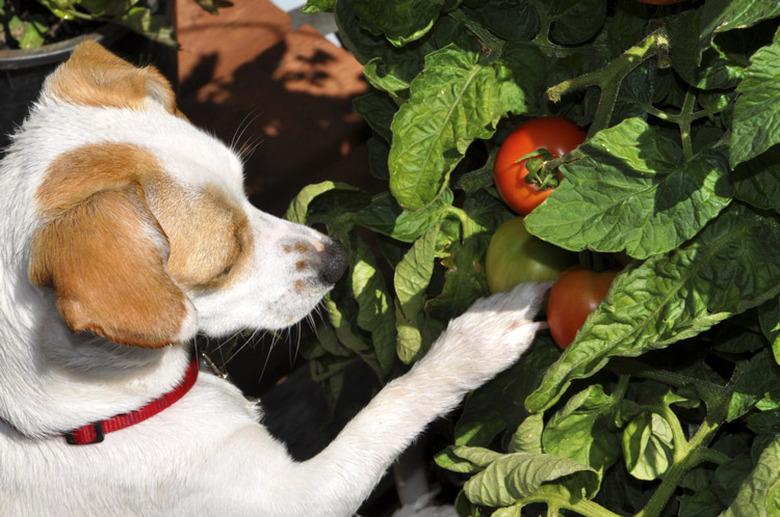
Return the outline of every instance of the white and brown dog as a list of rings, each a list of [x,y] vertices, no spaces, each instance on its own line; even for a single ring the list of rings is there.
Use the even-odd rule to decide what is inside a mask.
[[[477,302],[466,314],[452,322],[428,354],[409,373],[389,383],[322,453],[307,461],[296,463],[260,423],[260,410],[223,378],[199,371],[190,341],[197,332],[220,337],[244,328],[281,329],[296,323],[313,309],[347,267],[342,247],[316,231],[272,217],[249,205],[242,188],[242,162],[230,149],[189,123],[176,109],[173,91],[154,68],[136,68],[93,43],[85,43],[47,79],[39,100],[15,136],[0,171],[0,516],[194,516],[351,516],[392,462],[431,420],[455,407],[463,395],[514,362],[529,345],[540,324],[532,322],[546,286],[533,284]]]

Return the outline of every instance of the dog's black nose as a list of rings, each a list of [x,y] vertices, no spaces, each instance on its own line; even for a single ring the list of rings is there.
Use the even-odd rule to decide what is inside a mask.
[[[320,275],[323,280],[328,283],[333,284],[341,278],[346,270],[349,262],[347,251],[344,245],[340,242],[335,240],[330,242],[322,252],[323,263],[323,267]]]

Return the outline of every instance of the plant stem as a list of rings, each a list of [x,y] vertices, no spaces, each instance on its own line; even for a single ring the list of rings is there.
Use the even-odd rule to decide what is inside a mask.
[[[688,451],[680,458],[675,457],[675,461],[665,475],[661,483],[643,509],[638,512],[634,517],[659,517],[681,482],[686,473],[697,465],[703,462],[712,460],[712,456],[706,446],[719,428],[718,424],[705,419],[698,431],[687,444]]]
[[[557,494],[548,493],[546,494],[523,498],[520,502],[524,505],[535,503],[543,503],[547,505],[549,509],[559,510],[560,509],[570,510],[586,517],[619,517],[618,514],[612,512],[599,504],[589,500],[581,500],[575,503],[571,503],[569,499]]]
[[[615,105],[623,79],[646,60],[657,55],[664,55],[668,49],[668,36],[665,28],[661,27],[646,37],[638,44],[628,49],[620,56],[602,68],[598,70],[564,81],[552,87],[547,90],[548,96],[553,102],[558,102],[562,96],[568,93],[591,86],[598,86],[601,90],[601,96],[587,137],[591,137],[597,132],[608,127]]]
[[[686,161],[689,161],[693,156],[691,137],[691,124],[693,119],[696,96],[688,90],[686,93],[680,113],[680,118],[679,122],[683,154]]]
[[[447,213],[453,215],[461,222],[462,230],[462,241],[464,241],[479,230],[478,225],[467,215],[465,211],[457,207],[449,206],[446,210]]]

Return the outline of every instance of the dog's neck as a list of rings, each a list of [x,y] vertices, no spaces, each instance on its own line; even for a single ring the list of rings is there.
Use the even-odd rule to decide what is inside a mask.
[[[180,382],[188,365],[189,349],[188,345],[174,345],[160,349],[142,349],[114,344],[102,338],[83,333],[72,335],[57,317],[56,309],[46,304],[45,296],[31,307],[15,307],[16,311],[25,312],[30,324],[18,328],[18,316],[14,335],[7,335],[10,325],[0,323],[3,332],[0,350],[0,364],[7,365],[0,369],[0,418],[23,435],[36,438],[61,434],[94,421],[137,409],[153,398],[169,391]],[[32,314],[47,315],[36,320],[32,318]],[[0,319],[6,319],[7,311],[3,310]],[[35,293],[27,293],[34,299]]]

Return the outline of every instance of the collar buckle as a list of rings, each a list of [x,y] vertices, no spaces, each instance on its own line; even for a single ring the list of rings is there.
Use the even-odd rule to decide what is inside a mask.
[[[105,436],[101,420],[93,423],[90,425],[84,426],[78,429],[64,434],[65,437],[68,444],[75,445],[88,445],[103,442]],[[94,437],[90,436],[90,430],[94,432]]]

